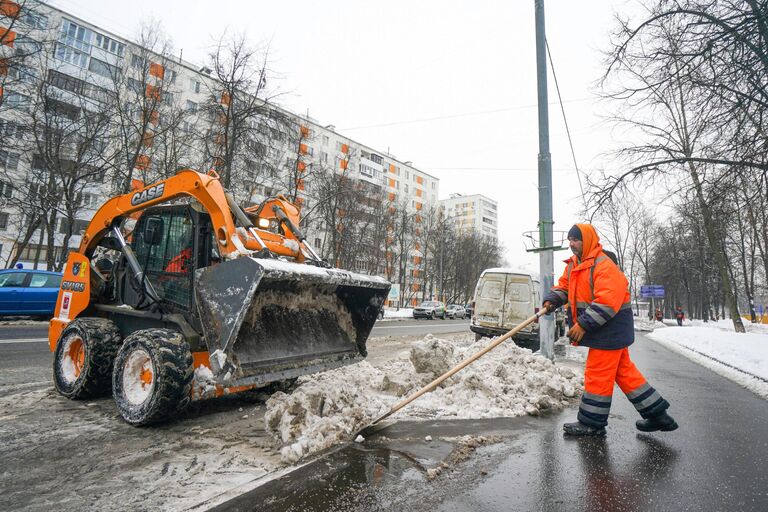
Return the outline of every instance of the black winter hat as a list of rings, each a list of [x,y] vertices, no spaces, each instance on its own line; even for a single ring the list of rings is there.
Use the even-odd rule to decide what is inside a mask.
[[[578,225],[574,224],[572,228],[568,231],[567,237],[582,241],[583,239],[581,231]]]

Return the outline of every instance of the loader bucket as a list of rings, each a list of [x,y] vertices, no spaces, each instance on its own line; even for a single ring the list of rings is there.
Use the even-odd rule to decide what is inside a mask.
[[[276,260],[240,257],[199,271],[196,276],[196,298],[207,346],[211,355],[212,368],[220,380],[229,371],[238,384],[264,384],[352,363],[367,355],[366,341],[391,285],[385,279],[350,272]]]

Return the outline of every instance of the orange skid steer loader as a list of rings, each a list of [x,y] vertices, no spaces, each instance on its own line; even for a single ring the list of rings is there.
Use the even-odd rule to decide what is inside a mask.
[[[178,415],[190,401],[258,387],[353,363],[366,356],[366,341],[390,287],[386,280],[332,268],[320,258],[299,230],[299,210],[281,195],[243,211],[222,187],[215,172],[204,174],[184,169],[172,177],[136,191],[110,199],[95,214],[83,236],[78,250],[70,252],[49,333],[50,348],[54,353],[54,384],[59,393],[73,400],[112,393],[121,416],[132,425],[146,425]],[[140,213],[128,241],[122,229]]]

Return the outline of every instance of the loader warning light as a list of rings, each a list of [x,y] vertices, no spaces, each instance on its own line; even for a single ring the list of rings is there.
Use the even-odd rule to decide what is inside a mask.
[[[270,220],[265,218],[259,218],[258,221],[258,227],[264,229],[265,229],[269,228],[270,224]]]

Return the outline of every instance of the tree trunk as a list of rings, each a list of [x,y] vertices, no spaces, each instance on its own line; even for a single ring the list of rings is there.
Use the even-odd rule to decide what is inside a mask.
[[[694,164],[690,161],[688,164],[690,175],[693,181],[696,194],[702,214],[704,218],[704,226],[708,241],[712,249],[722,282],[724,295],[729,307],[735,331],[741,333],[746,333],[745,329],[738,311],[738,306],[726,265],[726,257],[714,231],[712,213],[703,193],[702,187],[699,175]],[[723,317],[725,317],[725,313],[723,309]]]

